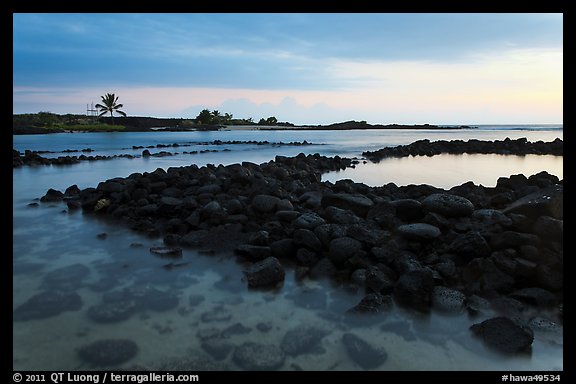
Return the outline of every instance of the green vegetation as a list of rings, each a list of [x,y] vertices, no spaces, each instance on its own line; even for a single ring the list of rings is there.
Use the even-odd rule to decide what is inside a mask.
[[[255,123],[253,118],[243,119],[234,119],[232,114],[228,113],[221,114],[220,111],[216,110],[211,111],[207,109],[203,109],[195,119],[195,123],[202,125],[248,125],[289,126],[294,126],[294,124],[286,122],[278,122],[277,118],[273,116],[266,118],[268,119],[261,118],[257,124]]]

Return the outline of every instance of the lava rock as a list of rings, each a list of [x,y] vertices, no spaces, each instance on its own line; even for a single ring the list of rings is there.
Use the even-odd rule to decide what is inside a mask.
[[[374,347],[364,340],[356,335],[351,333],[345,333],[342,337],[342,341],[350,358],[365,370],[377,368],[383,364],[387,360],[388,356],[387,352],[383,349]]]
[[[236,364],[246,371],[271,371],[279,369],[284,364],[285,358],[284,352],[278,347],[274,345],[251,342],[246,342],[234,349],[233,359]]]
[[[474,210],[474,205],[466,198],[454,195],[443,193],[435,193],[425,198],[422,202],[423,211],[437,213],[447,217],[457,217],[470,216]]]
[[[93,366],[100,367],[118,365],[132,359],[138,352],[138,347],[136,343],[128,339],[102,339],[78,348],[77,352],[80,358]]]
[[[13,317],[13,321],[23,321],[35,319],[42,319],[58,315],[63,312],[68,311],[74,311],[79,310],[82,306],[82,299],[77,293],[65,291],[54,290],[52,291],[46,291],[33,296],[14,310]]]
[[[323,337],[330,333],[314,326],[302,325],[287,331],[282,340],[281,344],[281,348],[288,356],[296,356],[307,353],[313,352],[316,347],[318,347]]]
[[[473,325],[470,328],[474,334],[482,339],[486,345],[501,352],[511,354],[520,352],[524,352],[529,350],[534,339],[533,331],[529,327],[518,324],[509,318],[505,317],[495,317]]]
[[[259,262],[257,262],[244,271],[250,288],[267,287],[275,286],[284,281],[285,275],[284,269],[276,257],[269,257]]]

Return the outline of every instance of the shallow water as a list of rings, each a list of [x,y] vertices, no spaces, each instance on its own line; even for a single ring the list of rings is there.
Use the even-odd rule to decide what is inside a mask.
[[[120,366],[142,365],[155,369],[166,359],[189,357],[210,357],[203,349],[198,335],[229,330],[228,342],[237,346],[248,340],[279,345],[286,332],[301,324],[313,325],[328,332],[318,348],[296,357],[288,357],[280,370],[362,370],[348,356],[341,342],[343,333],[351,332],[388,352],[388,359],[379,370],[562,370],[563,352],[561,339],[537,333],[531,356],[504,358],[487,350],[476,340],[470,337],[469,326],[484,319],[470,319],[465,315],[450,317],[435,313],[419,319],[396,309],[374,324],[360,325],[346,321],[341,315],[364,295],[324,281],[295,281],[292,266],[287,266],[286,282],[278,291],[250,291],[241,279],[244,266],[232,255],[207,255],[185,248],[182,261],[188,264],[168,270],[162,267],[171,261],[153,256],[149,247],[161,245],[161,239],[150,239],[118,225],[66,210],[64,204],[43,204],[28,206],[51,188],[63,190],[73,184],[86,188],[112,177],[188,164],[229,164],[244,161],[259,163],[272,159],[277,154],[294,155],[300,152],[360,157],[361,151],[377,149],[385,145],[406,144],[424,138],[448,140],[474,138],[487,140],[526,137],[531,141],[562,138],[562,131],[496,131],[487,129],[459,131],[331,132],[288,132],[250,131],[187,133],[65,134],[43,136],[14,136],[14,148],[58,151],[91,147],[103,154],[140,153],[131,146],[228,140],[308,141],[318,145],[297,147],[234,145],[218,147],[231,151],[193,155],[180,153],[193,147],[157,149],[181,152],[176,156],[145,159],[141,158],[88,162],[67,166],[25,167],[13,170],[13,310],[51,285],[46,283],[56,270],[78,264],[88,267],[88,275],[78,281],[71,275],[69,283],[82,299],[82,308],[47,318],[13,322],[13,370],[69,370],[90,368],[77,357],[76,348],[102,338],[129,338],[139,345],[138,355]],[[521,173],[530,174],[545,170],[562,178],[561,158],[484,155],[442,155],[431,158],[388,159],[377,165],[358,165],[356,169],[324,177],[347,178],[375,185],[393,182],[399,185],[424,183],[445,187],[461,184],[469,180],[488,186],[494,185],[498,177]],[[160,290],[178,298],[178,306],[167,310],[140,309],[126,320],[116,323],[96,323],[87,314],[89,308],[100,303],[107,293],[134,287]],[[232,369],[240,369],[232,362],[231,353],[221,362]],[[250,330],[237,334],[231,331],[238,322]],[[537,168],[523,168],[524,163],[539,164]],[[432,179],[420,178],[424,174]]]

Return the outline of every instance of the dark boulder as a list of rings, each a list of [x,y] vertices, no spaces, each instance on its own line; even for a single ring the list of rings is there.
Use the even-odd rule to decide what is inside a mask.
[[[437,310],[446,313],[457,314],[462,312],[465,306],[466,296],[461,292],[457,290],[443,286],[435,286],[433,289],[431,299],[432,307]]]
[[[426,312],[430,309],[431,297],[434,285],[434,280],[432,271],[425,269],[408,271],[400,276],[394,288],[393,295],[396,302],[397,303],[402,306],[424,312]]]
[[[549,216],[558,219],[563,219],[563,185],[556,185],[525,196],[515,201],[502,211],[505,213],[514,213],[526,215],[535,219],[541,216]]]
[[[330,242],[329,251],[329,258],[337,265],[343,265],[347,260],[353,256],[362,249],[362,243],[352,238],[348,237],[343,237],[334,239]]]
[[[470,328],[473,333],[482,339],[487,346],[501,352],[511,354],[529,351],[534,338],[533,332],[529,327],[520,325],[516,323],[512,320],[506,317],[495,317],[473,325]]]
[[[474,205],[468,199],[455,195],[443,193],[435,193],[425,198],[422,202],[422,207],[425,212],[430,212],[437,213],[446,217],[457,217],[470,216],[474,210]]]
[[[470,260],[479,257],[488,257],[491,253],[490,247],[482,235],[477,232],[467,232],[467,233],[459,235],[451,242],[448,248],[448,251],[459,255],[464,259],[469,261]]]
[[[397,233],[405,239],[409,241],[424,242],[428,242],[433,240],[437,238],[441,235],[441,231],[436,227],[432,225],[424,223],[416,223],[412,224],[408,224],[402,225],[397,228]]]
[[[276,257],[269,257],[259,262],[256,262],[245,271],[246,278],[248,283],[248,287],[253,288],[275,286],[284,281],[285,275],[284,269]]]
[[[337,193],[323,196],[321,203],[324,208],[331,206],[354,212],[357,216],[361,217],[365,217],[370,209],[374,204],[372,200],[365,196],[357,194]]]
[[[46,203],[53,202],[60,202],[64,198],[64,194],[60,191],[50,188],[42,198],[41,196],[40,201]]]

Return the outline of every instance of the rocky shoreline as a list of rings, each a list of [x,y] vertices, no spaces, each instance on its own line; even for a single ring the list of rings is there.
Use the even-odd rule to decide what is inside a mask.
[[[216,140],[211,142],[205,142],[178,144],[179,143],[167,144],[160,144],[148,146],[144,150],[145,146],[132,146],[132,150],[144,149],[140,155],[126,154],[122,154],[109,156],[101,155],[92,156],[83,154],[79,156],[72,156],[68,155],[55,158],[49,158],[42,156],[42,154],[51,153],[60,153],[51,151],[36,151],[26,150],[24,154],[13,148],[13,168],[24,166],[57,165],[70,165],[85,161],[110,160],[119,158],[158,157],[174,156],[179,152],[171,152],[163,150],[152,154],[149,149],[156,148],[172,148],[189,147],[193,145],[198,146],[244,145],[271,146],[275,147],[286,146],[301,146],[316,145],[305,140],[301,142],[289,142],[249,141],[226,141]],[[212,149],[185,151],[181,153],[193,155],[211,152],[220,152],[220,150]],[[63,153],[73,153],[78,152],[89,153],[95,151],[89,147],[81,150],[73,150],[67,149],[60,152]],[[227,148],[221,152],[232,151]]]
[[[178,254],[179,247],[191,247],[210,253],[234,250],[237,257],[247,263],[244,279],[249,288],[278,288],[284,280],[287,266],[294,267],[297,279],[329,278],[337,283],[365,292],[365,298],[342,315],[365,318],[384,316],[394,306],[418,313],[428,313],[432,310],[474,316],[496,316],[473,326],[470,331],[484,341],[487,346],[504,353],[529,351],[534,333],[543,324],[562,325],[563,281],[563,181],[545,171],[531,176],[517,175],[499,178],[496,187],[489,188],[469,182],[446,190],[426,185],[396,186],[393,182],[376,188],[346,180],[333,183],[321,181],[323,173],[352,166],[352,159],[301,154],[295,157],[278,156],[272,161],[258,165],[248,162],[226,166],[185,166],[134,174],[101,182],[96,188],[69,187],[65,192],[50,190],[40,200],[44,202],[65,202],[70,210],[82,209],[84,214],[113,220],[152,237],[162,237],[166,247],[162,252]],[[538,312],[549,313],[547,318],[535,316]]]
[[[492,154],[515,155],[525,155],[530,154],[563,156],[563,141],[558,138],[551,142],[530,142],[525,138],[521,138],[514,140],[507,138],[503,140],[487,141],[472,139],[467,141],[459,140],[447,141],[443,140],[431,142],[427,139],[417,141],[408,145],[402,145],[394,147],[388,147],[375,151],[367,151],[362,153],[362,155],[373,162],[378,162],[383,159],[389,157],[424,156],[432,156],[445,153],[452,154]]]

